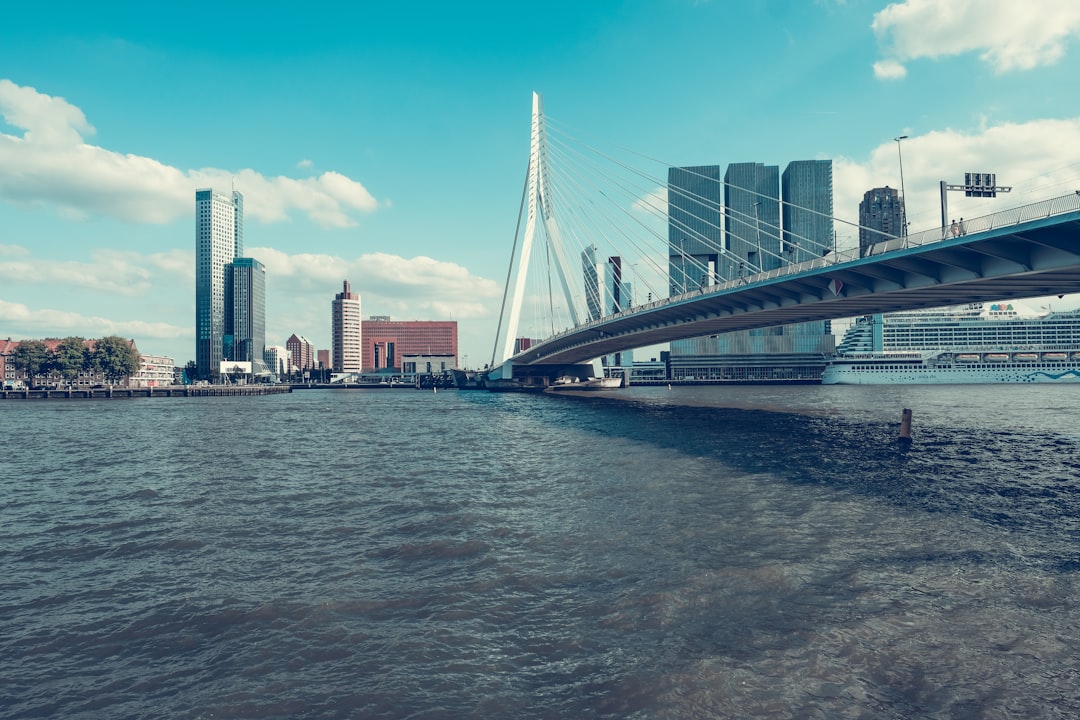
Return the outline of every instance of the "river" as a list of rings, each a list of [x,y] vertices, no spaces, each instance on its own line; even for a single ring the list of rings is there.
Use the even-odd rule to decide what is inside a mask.
[[[1080,392],[1078,386],[640,387],[572,397],[445,391],[301,391],[279,397],[0,401],[0,718],[1071,718],[1080,715]],[[902,408],[913,409],[913,443],[896,440]]]

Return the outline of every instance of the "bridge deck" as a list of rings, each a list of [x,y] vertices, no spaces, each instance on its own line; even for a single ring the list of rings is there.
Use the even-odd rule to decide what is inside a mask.
[[[1004,300],[1078,292],[1080,288],[1080,193],[970,221],[965,236],[942,238],[941,228],[879,244],[865,257],[857,257],[857,250],[826,256],[640,306],[573,328],[535,345],[512,359],[515,365],[580,362],[614,352],[686,338],[738,330],[981,301]]]

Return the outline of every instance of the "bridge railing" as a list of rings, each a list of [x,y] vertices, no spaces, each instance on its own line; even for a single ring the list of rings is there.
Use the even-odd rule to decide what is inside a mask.
[[[1080,190],[1071,194],[1001,211],[957,223],[954,236],[952,225],[925,230],[902,237],[891,238],[868,246],[862,254],[857,247],[829,253],[823,256],[746,276],[725,281],[640,305],[569,328],[553,335],[548,339],[554,339],[595,326],[600,326],[613,319],[625,317],[683,300],[763,282],[804,272],[842,265],[870,256],[877,257],[900,250],[927,245],[960,236],[979,233],[1080,210]]]

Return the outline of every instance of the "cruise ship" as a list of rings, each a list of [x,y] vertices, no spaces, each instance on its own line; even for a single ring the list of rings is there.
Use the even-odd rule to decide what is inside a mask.
[[[822,384],[931,384],[1080,382],[1080,311],[1036,314],[1016,302],[970,305],[860,317],[849,329],[822,374]]]

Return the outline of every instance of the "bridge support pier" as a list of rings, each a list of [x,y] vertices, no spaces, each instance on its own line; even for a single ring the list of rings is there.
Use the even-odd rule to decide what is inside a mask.
[[[552,385],[557,378],[565,376],[574,377],[583,380],[594,376],[595,368],[590,363],[515,365],[510,359],[488,372],[485,381],[488,390],[518,392],[541,391]]]

